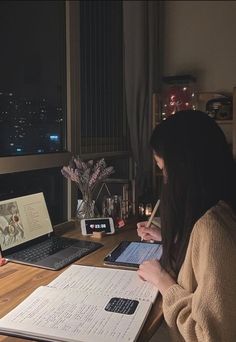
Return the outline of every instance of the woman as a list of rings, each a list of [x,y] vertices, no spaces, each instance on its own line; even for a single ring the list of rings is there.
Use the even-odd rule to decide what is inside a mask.
[[[190,110],[179,112],[159,124],[154,130],[150,141],[157,164],[163,172],[163,182],[160,211],[161,223],[161,232],[153,226],[146,228],[143,222],[138,224],[138,235],[145,240],[163,240],[163,253],[160,264],[157,260],[145,261],[139,268],[138,273],[141,278],[148,281],[157,286],[163,297],[163,315],[174,341],[236,342],[236,208],[236,169],[230,148],[227,143],[223,133],[216,123],[203,112]]]

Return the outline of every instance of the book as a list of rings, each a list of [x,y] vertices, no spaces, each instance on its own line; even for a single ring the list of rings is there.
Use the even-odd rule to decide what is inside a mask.
[[[20,304],[0,320],[0,334],[35,339],[43,341],[74,342],[95,342],[129,342],[136,341],[158,293],[157,289],[150,284],[141,280],[135,271],[88,266],[72,265],[46,286],[42,286],[37,289]]]

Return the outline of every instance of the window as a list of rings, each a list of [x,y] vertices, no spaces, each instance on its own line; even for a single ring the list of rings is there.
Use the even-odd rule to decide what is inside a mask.
[[[44,193],[53,225],[73,216],[75,211],[77,192],[75,186],[67,183],[60,171],[63,165],[67,165],[72,153],[79,154],[84,158],[111,158],[109,164],[118,164],[115,178],[128,178],[128,132],[126,118],[123,108],[123,84],[122,1],[7,1],[0,1],[0,37],[3,47],[0,56],[0,186],[0,199],[12,198],[40,191]],[[111,159],[118,157],[115,161]]]
[[[0,156],[35,154],[65,151],[65,90],[65,16],[64,3],[59,1],[35,1],[31,2],[25,1],[1,1],[0,39],[2,43],[0,62],[0,137]]]
[[[66,139],[66,18],[64,1],[0,1],[0,38],[2,47],[0,57],[0,188],[0,199],[12,198],[41,191],[44,193],[53,224],[61,222],[66,219],[66,213],[63,207],[63,200],[65,196],[65,181],[60,172],[61,166],[68,162],[68,158]]]

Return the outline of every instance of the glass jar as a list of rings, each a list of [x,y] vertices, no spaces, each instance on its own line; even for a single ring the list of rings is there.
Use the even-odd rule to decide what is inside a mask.
[[[115,227],[119,226],[118,225],[119,220],[122,218],[122,214],[121,209],[122,208],[121,201],[121,196],[115,195],[113,196],[112,197],[112,207],[111,216],[113,219]]]
[[[104,196],[102,203],[102,217],[111,217],[112,213],[113,205],[112,197],[110,197]]]
[[[79,199],[78,202],[76,212],[76,218],[79,222],[82,219],[86,219],[93,218],[97,216],[95,208],[95,202],[92,198],[92,193],[90,192],[85,192],[83,193],[83,197],[80,201]]]

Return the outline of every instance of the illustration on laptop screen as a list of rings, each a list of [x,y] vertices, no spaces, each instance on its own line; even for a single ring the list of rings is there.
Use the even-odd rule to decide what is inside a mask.
[[[30,195],[24,196],[4,201],[0,201],[0,237],[1,255],[11,261],[55,270],[59,269],[102,247],[102,244],[96,242],[81,240],[55,235],[53,229],[47,208],[43,193],[37,193]]]
[[[35,194],[14,199],[0,202],[0,243],[3,251],[7,249],[15,246],[38,237],[44,234],[51,233],[53,230],[48,212],[44,198],[43,193]]]

